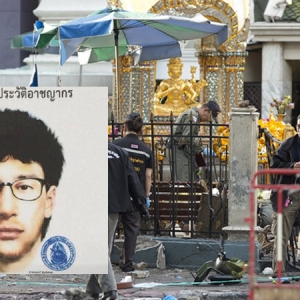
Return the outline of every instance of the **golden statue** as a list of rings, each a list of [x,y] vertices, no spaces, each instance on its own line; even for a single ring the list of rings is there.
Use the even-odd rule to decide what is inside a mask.
[[[154,112],[155,116],[169,116],[171,110],[174,115],[178,115],[187,109],[195,105],[196,101],[195,100],[198,95],[199,95],[201,88],[207,85],[206,81],[202,79],[198,82],[194,79],[194,75],[196,71],[196,67],[191,67],[192,79],[190,80],[181,79],[183,65],[180,58],[170,58],[168,65],[168,74],[170,78],[163,80],[158,87],[154,95]]]

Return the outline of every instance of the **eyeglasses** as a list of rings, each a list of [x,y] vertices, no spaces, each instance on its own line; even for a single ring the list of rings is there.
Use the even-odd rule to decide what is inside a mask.
[[[4,183],[5,182],[0,183],[0,189],[1,189],[5,186],[9,186],[13,195],[18,199],[20,200],[27,201],[33,201],[37,199],[41,196],[42,192],[43,186],[46,185],[46,181],[42,179],[36,178],[23,178],[25,179],[20,179],[15,181],[11,183],[10,182]]]

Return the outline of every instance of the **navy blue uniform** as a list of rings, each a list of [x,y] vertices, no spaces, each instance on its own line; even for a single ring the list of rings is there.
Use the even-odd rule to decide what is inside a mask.
[[[130,161],[130,157],[127,152],[111,143],[109,143],[108,146],[108,212],[124,212],[133,211],[134,209],[133,202],[137,208],[139,203],[144,204],[145,200],[144,186],[141,186],[140,182],[136,173],[132,167],[132,165]],[[125,168],[125,172],[121,172],[120,170],[124,170]],[[133,201],[129,200],[132,196]]]
[[[139,139],[139,137],[135,134],[128,133],[125,137],[113,141],[114,144],[121,146],[124,150],[128,152],[131,161],[143,187],[145,194],[146,182],[146,169],[152,169],[152,152],[147,145]],[[121,269],[126,272],[133,271],[133,257],[135,252],[137,237],[139,232],[140,224],[140,215],[138,211],[121,213],[121,220],[123,224],[124,230],[124,242],[122,250],[119,264]]]
[[[145,190],[145,180],[146,168],[152,169],[152,152],[146,144],[142,141],[139,138],[136,134],[132,134],[128,133],[124,138],[118,139],[113,141],[114,144],[119,146],[123,148],[123,149],[127,151],[134,166],[134,168]]]

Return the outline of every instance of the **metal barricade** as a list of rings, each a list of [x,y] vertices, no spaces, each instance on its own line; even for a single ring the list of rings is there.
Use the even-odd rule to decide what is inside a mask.
[[[287,299],[291,300],[300,298],[300,284],[283,284],[281,280],[282,274],[282,249],[281,245],[282,241],[282,225],[283,221],[282,216],[283,191],[292,189],[295,190],[300,190],[300,184],[260,184],[258,180],[257,180],[259,176],[274,175],[295,175],[300,173],[300,170],[288,169],[264,169],[255,173],[252,178],[250,184],[250,216],[244,220],[250,224],[249,258],[249,286],[250,290],[249,297],[250,300],[278,300]],[[278,272],[277,274],[278,280],[277,284],[271,283],[258,283],[255,279],[255,242],[256,238],[255,231],[256,223],[255,225],[256,215],[256,199],[255,195],[256,189],[263,189],[276,190],[278,193],[277,202],[278,200],[277,221],[277,258]]]

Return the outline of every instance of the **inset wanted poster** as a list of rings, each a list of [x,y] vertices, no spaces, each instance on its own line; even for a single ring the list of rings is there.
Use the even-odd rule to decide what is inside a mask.
[[[107,257],[108,253],[107,236],[108,211],[107,206],[107,122],[108,90],[104,87],[29,88],[21,87],[10,88],[0,87],[0,272],[7,274],[19,274],[23,273],[36,274],[57,273],[64,274],[100,274],[107,273]]]

